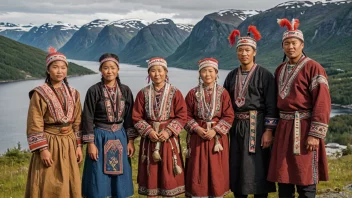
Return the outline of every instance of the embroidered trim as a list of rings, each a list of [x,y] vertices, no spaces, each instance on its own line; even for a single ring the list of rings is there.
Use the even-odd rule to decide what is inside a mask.
[[[131,128],[127,128],[126,131],[128,139],[133,139],[133,140],[139,136],[139,134],[137,130],[133,127],[129,127]]]
[[[95,138],[94,134],[90,134],[86,135],[83,135],[83,139],[82,137],[83,141],[84,142],[94,142],[94,136]]]
[[[295,112],[286,112],[280,111],[280,119],[289,120],[294,120],[295,118]],[[301,111],[303,112],[299,112],[300,119],[306,119],[311,117],[312,113],[309,111]]]
[[[175,196],[181,194],[185,192],[185,186],[180,186],[170,190],[162,189],[159,188],[155,189],[148,189],[148,188],[143,186],[139,186],[138,189],[138,193],[142,195],[151,196]]]
[[[244,120],[248,120],[250,118],[249,113],[250,112],[238,112],[235,114],[235,118],[237,119]]]
[[[317,184],[319,180],[318,179],[319,175],[318,174],[318,165],[317,161],[318,163],[317,154],[315,150],[313,152],[312,162],[313,176],[313,180],[314,184]]]
[[[167,126],[168,129],[172,131],[172,132],[175,136],[179,136],[178,135],[181,131],[183,128],[182,124],[178,121],[174,119],[174,120],[171,121]]]
[[[279,92],[280,97],[283,99],[287,97],[289,95],[292,84],[298,74],[307,62],[311,60],[310,58],[306,57],[302,59],[301,62],[296,65],[290,73],[288,71],[287,66],[288,62],[286,62],[282,68],[280,73],[278,86]]]
[[[229,190],[227,191],[221,196],[208,196],[211,198],[222,198],[229,194],[230,193],[232,192]],[[198,198],[204,198],[204,196],[195,196],[191,194],[191,193],[186,191],[185,194],[187,197]]]
[[[245,103],[245,99],[249,84],[250,81],[257,67],[257,64],[255,64],[251,69],[247,76],[243,85],[242,84],[242,74],[240,66],[237,70],[236,81],[234,93],[235,105],[236,103],[237,107],[242,107]]]
[[[185,127],[185,128],[188,133],[192,133],[199,125],[194,119],[189,120],[186,124]]]
[[[115,140],[108,140],[104,146],[104,172],[105,174],[114,175],[118,175],[123,174],[123,156],[122,158],[123,147],[119,139]]]
[[[105,99],[104,102],[106,110],[107,115],[109,122],[115,122],[122,121],[123,119],[122,115],[124,112],[125,106],[125,102],[120,88],[117,83],[116,87],[116,91],[115,98],[112,98],[104,84],[103,87],[102,87]],[[117,115],[116,113],[117,111]]]
[[[227,134],[231,127],[232,127],[229,123],[224,120],[220,120],[215,127],[212,128],[217,132],[221,134]]]
[[[27,139],[29,146],[30,151],[32,152],[36,150],[44,147],[48,147],[48,145],[46,137],[44,133],[42,132],[38,132],[36,133],[32,133],[27,136]]]
[[[313,77],[311,81],[311,83],[309,89],[311,91],[313,90],[321,83],[326,85],[329,90],[329,88],[328,81],[325,76],[321,75],[317,75]]]
[[[76,141],[78,146],[82,145],[82,131],[79,131],[75,132]]]
[[[311,122],[311,125],[310,130],[308,135],[323,139],[323,137],[324,139],[328,130],[328,125],[323,123],[317,122]]]
[[[277,118],[275,118],[265,117],[265,126],[272,126],[276,127],[278,123],[279,119]]]
[[[145,120],[141,120],[137,122],[134,126],[142,137],[146,137],[153,129]]]
[[[296,111],[294,115],[294,131],[293,135],[294,135],[293,141],[294,139],[293,149],[293,153],[297,155],[300,155],[300,147],[301,131],[301,126],[300,119],[301,117],[299,111]]]
[[[155,120],[159,121],[164,120],[168,120],[170,116],[172,100],[175,94],[177,89],[173,86],[172,85],[167,83],[165,87],[162,100],[166,100],[166,101],[160,102],[164,104],[159,107],[161,114],[162,115],[155,115],[154,112],[155,101],[153,100],[155,97],[155,92],[152,84],[148,86],[143,89],[145,100],[145,107],[147,118],[151,120]]]
[[[249,145],[249,152],[251,153],[255,153],[256,147],[256,133],[257,117],[257,111],[249,111],[250,117],[250,128]]]
[[[45,83],[45,84],[35,88],[34,90],[36,91],[43,97],[47,104],[51,115],[54,118],[55,122],[62,123],[74,122],[73,121],[74,117],[75,99],[76,90],[70,87],[68,88],[63,82],[62,85],[65,90],[67,98],[66,105],[67,106],[63,107],[63,106],[55,93],[49,85]],[[68,90],[68,89],[71,89],[72,98],[71,96]],[[66,116],[65,114],[64,107],[66,111]]]

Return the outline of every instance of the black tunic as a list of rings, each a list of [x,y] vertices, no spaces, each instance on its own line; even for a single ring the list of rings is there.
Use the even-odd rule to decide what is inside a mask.
[[[104,86],[102,82],[99,82],[89,88],[87,92],[84,104],[84,107],[82,115],[82,125],[83,141],[86,142],[93,141],[89,137],[90,135],[94,135],[94,123],[115,124],[108,121],[106,109],[104,101],[103,86]],[[134,128],[132,117],[133,103],[134,105],[133,95],[129,87],[121,83],[120,89],[122,93],[123,97],[125,101],[125,106],[123,110],[122,118],[124,118],[118,122],[123,122],[123,126],[127,133],[128,139],[133,139],[138,136],[138,132]]]
[[[245,104],[240,107],[236,106],[234,95],[237,71],[239,68],[232,70],[228,75],[224,83],[224,88],[229,92],[235,113],[246,112],[253,110],[257,110],[256,131],[255,153],[249,153],[249,135],[250,131],[249,120],[242,120],[235,118],[230,133],[230,186],[232,191],[236,195],[260,194],[276,191],[275,184],[267,181],[268,165],[269,167],[271,148],[262,149],[261,144],[261,139],[266,127],[274,129],[275,125],[267,125],[265,124],[268,119],[276,120],[277,116],[276,99],[276,89],[274,77],[268,70],[258,65],[255,69],[253,74],[250,79],[245,80],[249,80],[248,89],[245,98]]]

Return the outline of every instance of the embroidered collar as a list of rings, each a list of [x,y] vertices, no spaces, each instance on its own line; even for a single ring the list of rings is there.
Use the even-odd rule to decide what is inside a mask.
[[[237,106],[238,107],[242,107],[245,103],[245,98],[248,88],[249,82],[254,73],[255,69],[257,68],[257,64],[254,64],[253,66],[247,75],[246,79],[244,80],[243,79],[244,77],[240,67],[239,67],[237,71],[234,97],[235,99],[235,103]],[[243,81],[244,81],[243,85],[242,84]]]

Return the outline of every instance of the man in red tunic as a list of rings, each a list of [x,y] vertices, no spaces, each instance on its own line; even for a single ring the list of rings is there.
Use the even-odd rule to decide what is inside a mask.
[[[327,161],[325,149],[324,139],[327,133],[331,107],[331,103],[326,72],[320,64],[306,56],[303,52],[304,44],[304,40],[303,33],[297,29],[299,22],[296,18],[291,23],[286,19],[278,20],[281,27],[287,26],[288,30],[283,33],[282,45],[285,55],[284,59],[288,58],[288,61],[284,62],[276,69],[275,76],[278,89],[277,105],[280,112],[280,119],[276,130],[268,177],[268,181],[278,182],[279,190],[279,197],[294,197],[295,191],[295,184],[300,197],[315,197],[316,193],[316,184],[320,181],[328,181],[328,175]]]

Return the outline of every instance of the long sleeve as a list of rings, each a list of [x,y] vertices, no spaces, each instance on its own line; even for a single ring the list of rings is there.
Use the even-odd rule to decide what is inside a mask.
[[[126,130],[127,134],[129,140],[133,140],[137,137],[140,136],[134,127],[134,126],[132,118],[133,107],[134,105],[133,95],[130,89],[127,86],[126,93],[127,91],[126,98],[126,103],[124,119],[124,123],[123,125]]]
[[[194,118],[196,117],[194,114],[194,106],[196,105],[195,96],[194,98],[195,92],[195,90],[193,89],[191,90],[190,90],[186,96],[186,100],[185,98],[187,109],[187,122],[185,126],[185,128],[188,133],[192,133],[199,125],[195,120]]]
[[[146,117],[145,103],[143,91],[142,89],[137,95],[136,98],[133,108],[132,114],[132,118],[134,125],[135,128],[139,133],[142,137],[146,137],[153,129],[147,122],[146,120],[145,120],[147,116]]]
[[[234,116],[234,111],[232,106],[230,97],[228,92],[224,89],[221,98],[221,102],[220,100],[222,106],[221,117],[219,121],[213,128],[218,134],[225,135],[227,134],[232,126],[232,124],[234,120],[235,114]]]
[[[96,93],[92,87],[89,89],[88,90],[85,99],[83,111],[82,116],[82,126],[83,142],[87,143],[88,142],[94,142],[94,117],[97,100]]]
[[[278,119],[277,98],[277,87],[276,85],[274,76],[268,71],[267,71],[263,73],[263,77],[264,83],[263,82],[264,89],[263,96],[264,94],[265,110],[265,128],[271,129],[275,129],[278,123]]]
[[[35,90],[30,100],[30,103],[28,111],[27,124],[27,139],[29,146],[30,151],[33,152],[41,148],[48,147],[48,143],[46,137],[44,133],[44,115],[46,111],[46,103],[36,91]]]
[[[73,124],[73,130],[75,134],[76,138],[76,141],[78,146],[82,146],[82,138],[81,123],[82,109],[80,99],[80,94],[76,89],[75,94],[75,108]]]
[[[331,104],[331,100],[329,91],[329,87],[326,73],[324,69],[320,65],[316,63],[316,65],[312,68],[311,73],[311,80],[309,89],[312,97],[313,110],[312,111],[311,125],[309,135],[312,136],[323,139],[326,135],[328,128],[328,123],[330,118]]]
[[[166,129],[169,133],[169,135],[171,131],[173,135],[177,137],[182,130],[187,121],[187,110],[186,103],[182,94],[179,90],[176,90],[175,97],[174,95],[173,102],[173,109],[175,117],[172,120],[167,126]]]

